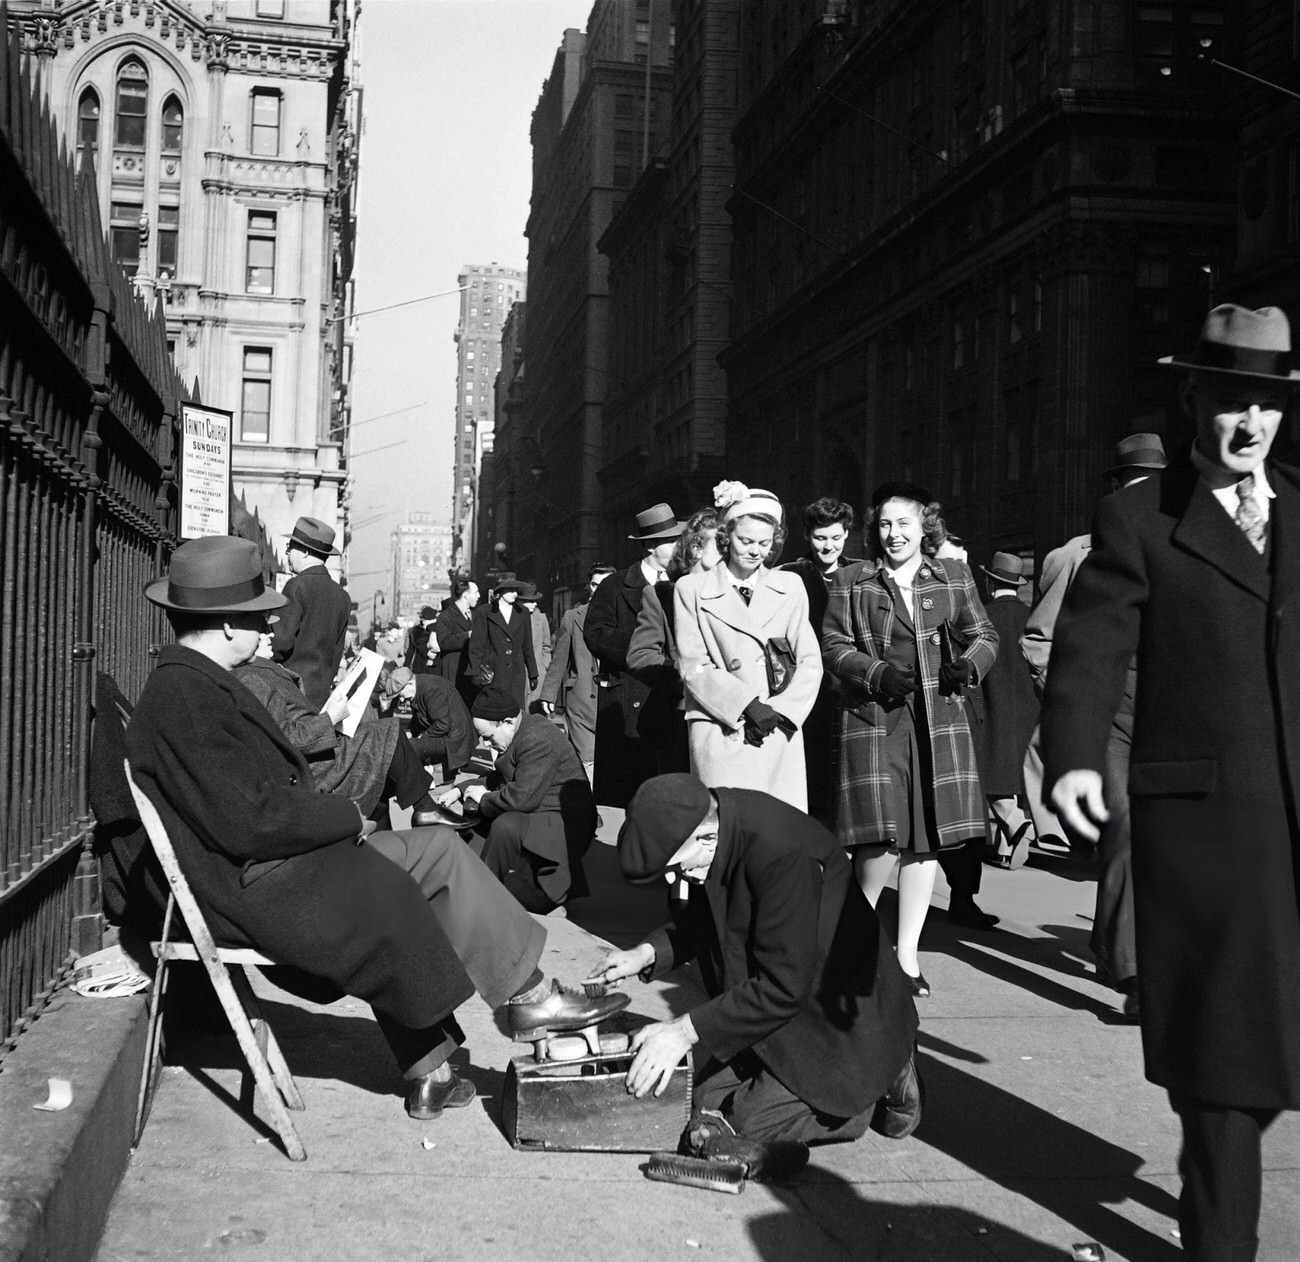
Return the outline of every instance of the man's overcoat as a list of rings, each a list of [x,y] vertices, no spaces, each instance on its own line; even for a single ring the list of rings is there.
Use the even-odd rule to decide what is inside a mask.
[[[652,934],[655,976],[696,957],[709,999],[689,1012],[700,1041],[696,1050],[727,1063],[749,1051],[790,1091],[818,1112],[845,1119],[865,1111],[885,1092],[912,1052],[918,1020],[908,985],[883,928],[852,875],[851,864],[833,833],[783,801],[753,790],[717,788],[720,830],[716,854],[706,882],[691,886],[685,918]]]
[[[356,804],[346,796],[317,792],[305,761],[264,708],[232,674],[186,646],[166,646],[146,684],[125,736],[133,775],[159,811],[184,872],[219,943],[252,945],[280,962],[325,979],[408,1028],[427,1029],[473,995],[473,987],[428,903],[408,873],[367,845],[355,844],[363,823]]]
[[[581,761],[587,763],[594,762],[597,699],[594,661],[582,633],[588,605],[584,603],[566,611],[561,618],[551,661],[543,681],[540,698],[563,710],[566,731]]]
[[[982,681],[984,718],[976,737],[979,744],[981,777],[985,794],[994,797],[1011,797],[1022,793],[1022,772],[1024,757],[1038,720],[1039,705],[1028,665],[1021,654],[1019,644],[1029,613],[1028,607],[1018,597],[1004,596],[989,601],[985,609],[998,637],[998,653],[994,664]]]
[[[435,663],[436,673],[454,684],[468,704],[472,699],[474,691],[468,680],[468,646],[472,628],[472,617],[462,611],[459,605],[452,601],[441,610],[434,625],[433,633],[439,643],[439,655]]]
[[[1042,715],[1047,785],[1072,768],[1103,771],[1108,736],[1135,651],[1137,659],[1130,793],[1139,985],[1147,1078],[1200,1102],[1266,1109],[1300,1107],[1300,927],[1295,864],[1300,753],[1300,470],[1274,463],[1266,469],[1273,491],[1266,557],[1257,553],[1184,456],[1165,471],[1100,502],[1093,531],[1091,555],[1078,572],[1056,627]]]
[[[819,641],[808,621],[807,595],[799,575],[783,570],[765,571],[754,581],[752,599],[747,606],[731,581],[725,563],[708,571],[682,577],[674,587],[675,623],[679,668],[683,682],[692,772],[707,785],[761,789],[802,810],[807,810],[807,784],[802,726],[818,696],[822,675]],[[757,698],[791,721],[797,730],[790,736],[774,730],[759,747],[745,744],[743,710]],[[773,696],[769,683],[765,645],[774,637],[787,640],[795,656],[795,669],[785,690]]]
[[[311,704],[319,710],[328,698],[343,654],[352,603],[347,591],[331,578],[324,564],[305,568],[286,583],[283,591],[288,603],[278,610],[279,621],[273,626],[273,651],[275,660],[287,666],[301,677],[304,692]]]
[[[879,844],[898,836],[898,822],[890,816],[891,792],[885,745],[905,703],[887,700],[878,690],[897,617],[883,561],[869,560],[843,567],[833,579],[822,630],[823,662],[844,684],[836,829],[844,845]],[[961,654],[975,665],[976,684],[988,672],[997,654],[998,638],[979,598],[970,569],[961,562],[928,557],[915,576],[914,615],[919,663],[918,695],[924,706],[933,762],[933,800],[939,845],[951,847],[986,834],[985,806],[963,694],[940,695],[938,678],[942,649],[941,626],[946,622],[965,647]]]

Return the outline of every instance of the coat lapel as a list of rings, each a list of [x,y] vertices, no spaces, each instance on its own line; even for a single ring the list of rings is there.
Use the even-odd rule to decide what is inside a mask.
[[[1269,465],[1267,472],[1276,495],[1271,507],[1269,546],[1273,553],[1272,596],[1274,616],[1280,618],[1300,583],[1300,470],[1289,466]]]
[[[761,584],[754,592],[748,611],[752,620],[760,629],[765,628],[772,620],[788,611],[790,598],[797,586],[802,587],[803,583],[797,574],[779,570],[767,570]]]
[[[1231,581],[1265,601],[1269,599],[1271,583],[1265,563],[1189,463],[1185,468],[1179,467],[1168,483],[1167,492],[1173,498],[1168,506],[1177,513],[1177,501],[1186,495],[1186,502],[1172,535],[1174,544],[1195,555],[1221,572]]]
[[[700,608],[734,629],[761,641],[765,639],[752,606],[747,606],[732,583],[724,564],[720,563],[706,574],[700,590]]]

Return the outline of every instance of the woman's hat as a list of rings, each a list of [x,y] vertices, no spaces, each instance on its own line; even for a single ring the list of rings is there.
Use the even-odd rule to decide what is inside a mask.
[[[279,608],[287,603],[286,598],[278,592],[265,586],[259,549],[252,541],[228,536],[209,536],[184,543],[172,555],[167,576],[149,583],[143,592],[150,602],[163,608],[192,612],[223,613],[266,611]]]
[[[307,516],[301,516],[297,520],[292,532],[288,537],[289,541],[309,551],[322,556],[340,555],[338,550],[333,546],[336,534],[334,529],[321,520]]]
[[[518,585],[519,601],[536,601],[540,600],[540,593],[534,584],[525,580]]]
[[[649,779],[640,786],[630,800],[617,842],[620,862],[625,878],[632,884],[650,883],[660,877],[678,850],[708,814],[711,798],[709,790],[696,776],[685,773],[671,773]]]
[[[887,500],[897,498],[911,500],[920,504],[924,507],[935,501],[929,491],[910,481],[892,481],[880,484],[873,493],[871,500],[871,506],[874,510]]]
[[[1103,471],[1102,478],[1109,478],[1134,469],[1160,470],[1166,468],[1167,460],[1162,441],[1159,435],[1152,433],[1136,433],[1123,438],[1115,447],[1115,464]]]
[[[648,509],[637,513],[635,517],[637,533],[626,536],[630,539],[640,542],[674,539],[681,535],[685,529],[686,523],[678,521],[672,508],[666,503],[659,503]]]
[[[985,574],[1001,583],[1019,585],[1028,581],[1024,576],[1024,561],[1019,555],[1000,551],[995,553],[990,566],[981,568]]]
[[[495,592],[498,594],[511,591],[518,593],[524,590],[525,584],[519,580],[512,578],[507,578],[499,581],[495,586]]]
[[[1300,371],[1291,367],[1291,342],[1289,321],[1281,308],[1269,307],[1253,310],[1229,303],[1213,308],[1207,315],[1197,347],[1191,355],[1161,357],[1160,364],[1196,370],[1220,372],[1295,385],[1300,384]]]

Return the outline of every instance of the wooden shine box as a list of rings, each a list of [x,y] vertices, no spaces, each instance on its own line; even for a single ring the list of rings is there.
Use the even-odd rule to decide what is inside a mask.
[[[690,1054],[677,1066],[662,1096],[636,1099],[626,1091],[626,1080],[633,1056],[624,1052],[564,1061],[537,1062],[530,1057],[515,1057],[506,1070],[503,1104],[503,1123],[508,1138],[517,1149],[568,1151],[648,1152],[675,1150],[690,1117],[693,1075]]]

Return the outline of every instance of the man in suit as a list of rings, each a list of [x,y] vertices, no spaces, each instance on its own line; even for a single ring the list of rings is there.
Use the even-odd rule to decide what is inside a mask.
[[[590,600],[583,631],[587,646],[598,661],[595,791],[598,804],[623,807],[643,781],[656,774],[657,752],[654,742],[642,734],[639,717],[650,688],[628,672],[627,651],[638,620],[645,586],[667,578],[666,568],[676,541],[685,528],[669,505],[661,502],[636,515],[636,533],[628,536],[644,548],[644,558],[598,587]]]
[[[462,577],[456,580],[452,590],[453,599],[441,610],[434,624],[433,633],[439,647],[439,656],[436,663],[437,672],[455,686],[468,707],[472,701],[474,690],[467,677],[467,650],[472,628],[472,612],[479,603],[480,591],[478,584],[471,579]]]
[[[649,981],[694,958],[709,998],[685,1015],[635,1031],[627,1086],[634,1095],[660,1094],[685,1052],[694,1047],[696,1116],[687,1137],[710,1125],[759,1142],[856,1140],[871,1126],[894,1139],[909,1135],[921,1118],[921,1094],[913,1057],[917,1015],[906,979],[874,911],[854,880],[850,861],[833,833],[789,804],[757,790],[708,788],[694,775],[676,773],[652,778],[633,797],[617,844],[624,876],[635,884],[681,877],[690,888],[685,910],[675,926],[664,926],[635,948],[610,952],[590,979],[610,984],[635,975]]]
[[[1300,1107],[1300,909],[1295,864],[1300,773],[1293,746],[1300,719],[1300,621],[1292,597],[1300,583],[1300,470],[1268,459],[1273,442],[1300,378],[1292,365],[1290,327],[1283,311],[1223,305],[1210,312],[1194,354],[1161,361],[1189,370],[1181,398],[1197,429],[1194,446],[1159,474],[1100,503],[1092,532],[1092,551],[1068,593],[1055,636],[1043,708],[1046,774],[1054,805],[1068,828],[1093,841],[1109,816],[1104,787],[1108,736],[1135,652],[1138,661],[1129,788],[1141,1022],[1147,1077],[1167,1089],[1182,1126],[1181,1246],[1192,1262],[1248,1262],[1256,1257],[1261,1185],[1261,1135],[1282,1109]]]
[[[475,698],[472,714],[475,731],[499,756],[485,784],[466,786],[464,800],[479,811],[487,827],[482,860],[528,911],[544,914],[588,890],[581,861],[595,836],[596,810],[590,784],[570,743],[545,715],[523,712],[516,697],[494,687]]]
[[[331,578],[324,563],[328,557],[340,555],[334,546],[335,530],[316,518],[299,516],[287,544],[286,557],[294,576],[284,586],[287,602],[275,628],[273,646],[274,658],[300,676],[305,696],[319,710],[328,698],[343,653],[351,604],[347,592]]]
[[[163,647],[126,732],[127,752],[135,779],[159,811],[185,875],[219,943],[250,946],[368,1002],[407,1082],[406,1109],[415,1120],[435,1119],[445,1107],[464,1107],[475,1097],[474,1084],[457,1077],[447,1060],[465,1039],[453,1012],[476,991],[493,1007],[505,1005],[508,1028],[521,1041],[547,1031],[582,1028],[622,1008],[627,1003],[585,999],[545,981],[538,966],[546,935],[449,828],[377,832],[349,796],[318,792],[306,760],[232,671],[254,655],[270,611],[288,607],[284,596],[264,587],[256,545],[242,539],[214,535],[185,543],[173,554],[169,574],[146,587],[145,597],[164,610],[179,642]]]
[[[588,600],[569,609],[562,615],[551,661],[543,681],[540,697],[543,712],[550,715],[558,708],[563,711],[566,732],[582,764],[589,781],[594,779],[597,690],[594,660],[583,633],[590,597],[603,580],[615,572],[614,567],[598,563],[589,569]]]

